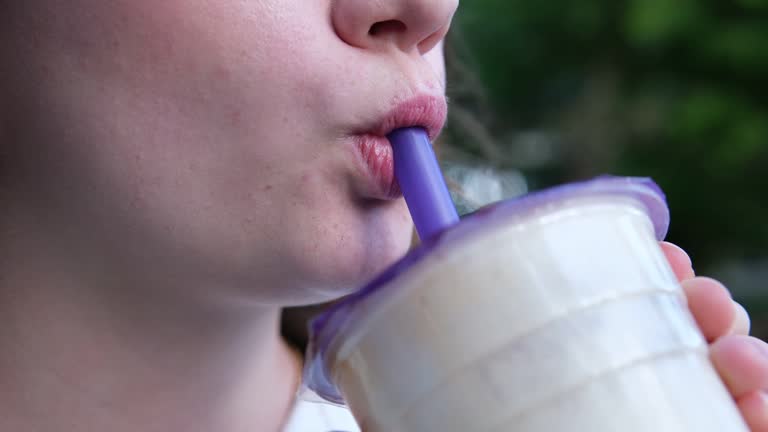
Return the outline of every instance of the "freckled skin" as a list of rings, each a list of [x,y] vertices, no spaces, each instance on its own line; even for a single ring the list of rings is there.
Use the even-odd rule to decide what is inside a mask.
[[[421,54],[414,44],[394,51],[386,45],[362,48],[340,37],[330,20],[328,1],[263,0],[252,2],[167,1],[163,2],[76,0],[67,4],[33,0],[0,6],[3,39],[24,48],[9,78],[9,100],[17,101],[10,116],[17,127],[8,154],[15,171],[11,177],[34,187],[34,194],[55,203],[47,210],[63,223],[88,230],[89,236],[74,233],[61,244],[88,239],[88,251],[151,273],[189,274],[190,279],[211,285],[237,287],[232,293],[250,292],[253,300],[281,303],[307,303],[336,297],[349,291],[403,254],[408,247],[411,227],[402,201],[362,205],[353,192],[358,174],[349,135],[392,107],[393,101],[426,90],[442,89],[444,77],[441,46]],[[40,227],[57,236],[56,226]],[[343,31],[354,39],[354,27]]]

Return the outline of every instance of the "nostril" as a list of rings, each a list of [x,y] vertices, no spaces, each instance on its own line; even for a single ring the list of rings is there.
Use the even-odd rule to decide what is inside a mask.
[[[407,29],[406,25],[402,21],[394,20],[383,21],[374,23],[369,30],[369,35],[374,36],[383,34],[392,33],[396,34],[405,32]]]

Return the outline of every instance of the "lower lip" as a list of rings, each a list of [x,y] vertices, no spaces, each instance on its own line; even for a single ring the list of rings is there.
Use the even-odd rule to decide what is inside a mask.
[[[383,200],[394,200],[403,196],[394,174],[394,159],[392,147],[386,137],[369,134],[355,136],[355,146],[363,173],[363,181],[361,193],[368,198]]]

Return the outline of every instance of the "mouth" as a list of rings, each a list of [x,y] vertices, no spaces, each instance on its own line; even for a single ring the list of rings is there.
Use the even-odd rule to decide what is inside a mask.
[[[420,127],[426,130],[431,140],[435,139],[445,125],[447,113],[447,104],[445,98],[431,95],[421,95],[398,104],[375,123],[367,127],[358,133],[354,134],[355,146],[363,179],[361,194],[367,198],[378,200],[394,200],[403,196],[394,173],[394,160],[392,147],[387,138],[388,134],[396,129],[408,127]]]

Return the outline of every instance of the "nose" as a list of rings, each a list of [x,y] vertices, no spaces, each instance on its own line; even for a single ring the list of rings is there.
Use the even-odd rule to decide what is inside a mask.
[[[393,46],[405,52],[416,50],[421,54],[428,52],[444,37],[447,32],[454,14],[458,6],[459,0],[333,0],[332,5],[332,22],[336,32],[347,44],[364,49],[386,49]]]

